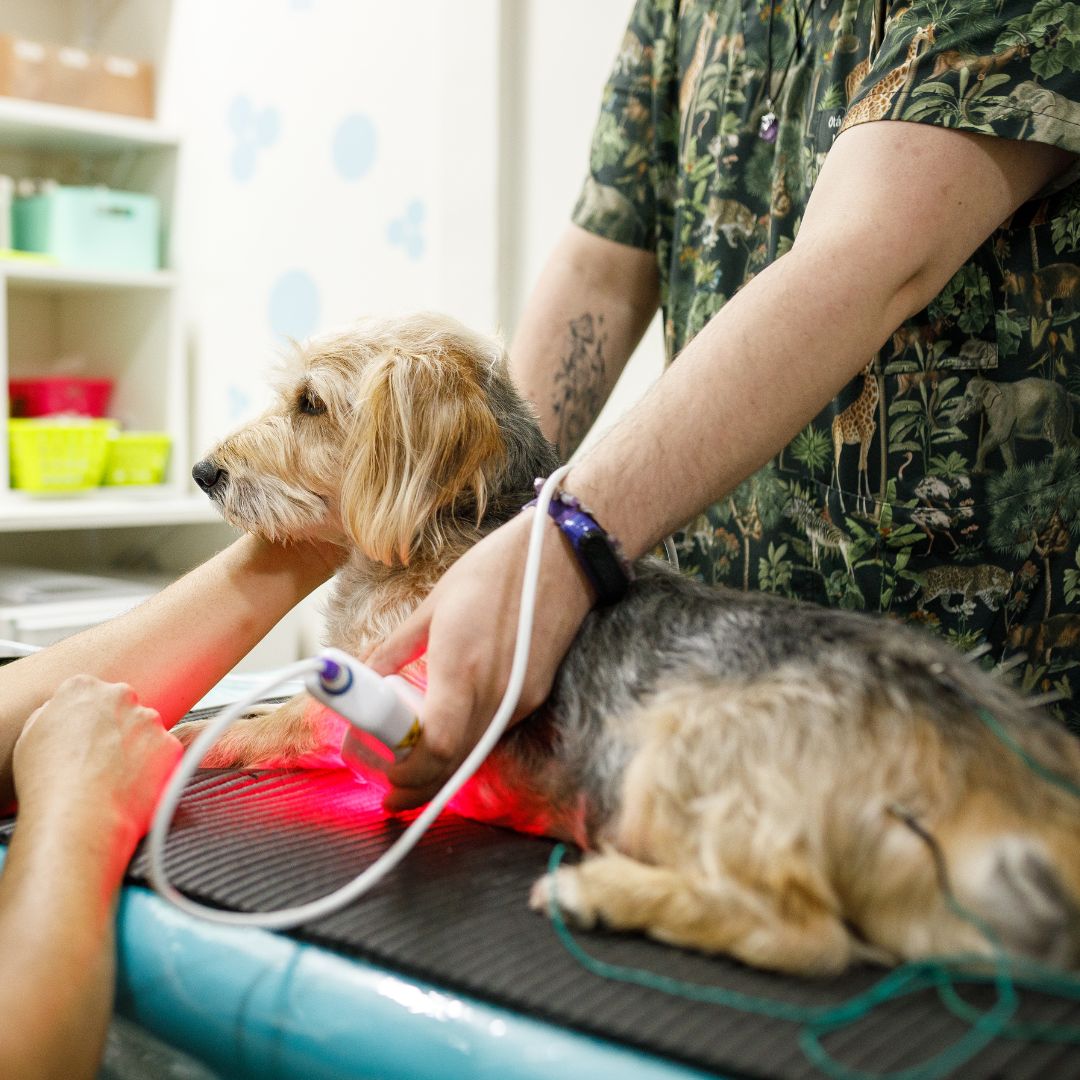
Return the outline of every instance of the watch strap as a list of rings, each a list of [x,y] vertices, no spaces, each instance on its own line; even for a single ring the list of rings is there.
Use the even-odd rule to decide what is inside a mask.
[[[567,539],[582,569],[596,593],[598,607],[615,603],[625,595],[634,576],[632,566],[622,553],[617,540],[604,530],[590,511],[583,506],[577,498],[558,489],[552,497],[548,507],[549,515]],[[535,481],[538,492],[544,482],[542,478]],[[526,507],[537,505],[534,498]]]

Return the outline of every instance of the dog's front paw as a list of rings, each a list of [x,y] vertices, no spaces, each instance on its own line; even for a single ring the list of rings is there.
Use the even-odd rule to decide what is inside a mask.
[[[598,911],[585,897],[580,875],[575,867],[563,866],[537,880],[532,887],[529,904],[532,909],[552,917],[556,907],[566,923],[580,929],[591,929],[598,922]]]
[[[320,706],[309,708],[310,699],[300,696],[268,711],[256,708],[252,713],[241,717],[212,744],[200,763],[202,768],[339,768],[343,765],[340,749],[345,722]],[[210,718],[179,724],[172,731],[186,748],[190,746],[214,719]]]
[[[176,737],[183,747],[186,753],[207,727],[210,722],[207,718],[179,723],[173,727],[171,733]],[[217,743],[211,745],[207,752],[200,762],[200,768],[226,768],[237,764],[232,760],[225,760],[228,756],[223,748],[219,739]]]
[[[207,769],[242,768],[250,767],[256,764],[256,742],[260,750],[265,748],[265,738],[252,739],[253,717],[243,716],[208,748],[200,763],[200,767]],[[178,724],[171,730],[187,751],[212,722],[214,718],[208,718]]]

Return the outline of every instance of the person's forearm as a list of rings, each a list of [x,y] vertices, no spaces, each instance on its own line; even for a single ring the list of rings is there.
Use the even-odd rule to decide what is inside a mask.
[[[167,726],[172,726],[210,687],[229,671],[291,608],[332,574],[332,567],[315,556],[303,556],[295,550],[285,559],[280,548],[246,535],[231,546],[132,611],[0,669],[0,808],[11,800],[11,750],[26,719],[71,674],[82,673],[131,685],[142,703],[159,711]]]
[[[841,134],[825,162],[792,249],[742,288],[710,321],[648,394],[570,473],[564,485],[596,510],[598,518],[634,555],[644,552],[707,505],[725,496],[777,453],[864,367],[901,322],[929,304],[968,257],[1011,213],[1067,167],[1071,156],[1055,147],[1022,144],[917,124],[869,123]]]
[[[12,1080],[93,1077],[96,1073],[112,1008],[115,954],[114,898],[135,838],[107,825],[108,808],[95,807],[92,814],[75,806],[71,821],[20,820],[0,877],[0,959],[4,973],[0,985],[0,1012],[5,1017],[0,1033],[0,1055],[4,1076]],[[84,825],[73,820],[82,813]]]
[[[826,248],[794,249],[748,284],[699,333],[641,402],[575,465],[563,484],[596,511],[596,515],[634,557],[647,551],[707,505],[731,491],[785,446],[868,361],[908,312],[909,294],[890,287],[868,288],[866,269],[849,259],[840,261]]]
[[[568,459],[588,432],[656,311],[658,296],[657,273],[654,254],[597,237],[577,227],[569,226],[551,255],[526,308],[511,348],[511,373],[520,392],[536,406],[544,434],[555,444],[564,460]]]

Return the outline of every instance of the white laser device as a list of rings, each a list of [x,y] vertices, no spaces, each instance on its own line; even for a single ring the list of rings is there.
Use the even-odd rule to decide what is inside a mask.
[[[327,648],[317,657],[320,667],[306,676],[305,683],[308,692],[346,720],[355,728],[371,735],[390,749],[398,759],[404,757],[420,737],[421,728],[418,718],[423,702],[420,691],[399,674],[381,676],[355,658],[337,648]],[[344,743],[351,741],[347,732]]]

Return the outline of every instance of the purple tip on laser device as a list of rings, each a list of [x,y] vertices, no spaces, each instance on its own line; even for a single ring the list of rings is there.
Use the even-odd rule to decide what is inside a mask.
[[[324,655],[321,659],[319,674],[319,681],[325,690],[334,694],[341,694],[350,687],[353,681],[352,674],[348,666],[340,663],[330,657]]]

